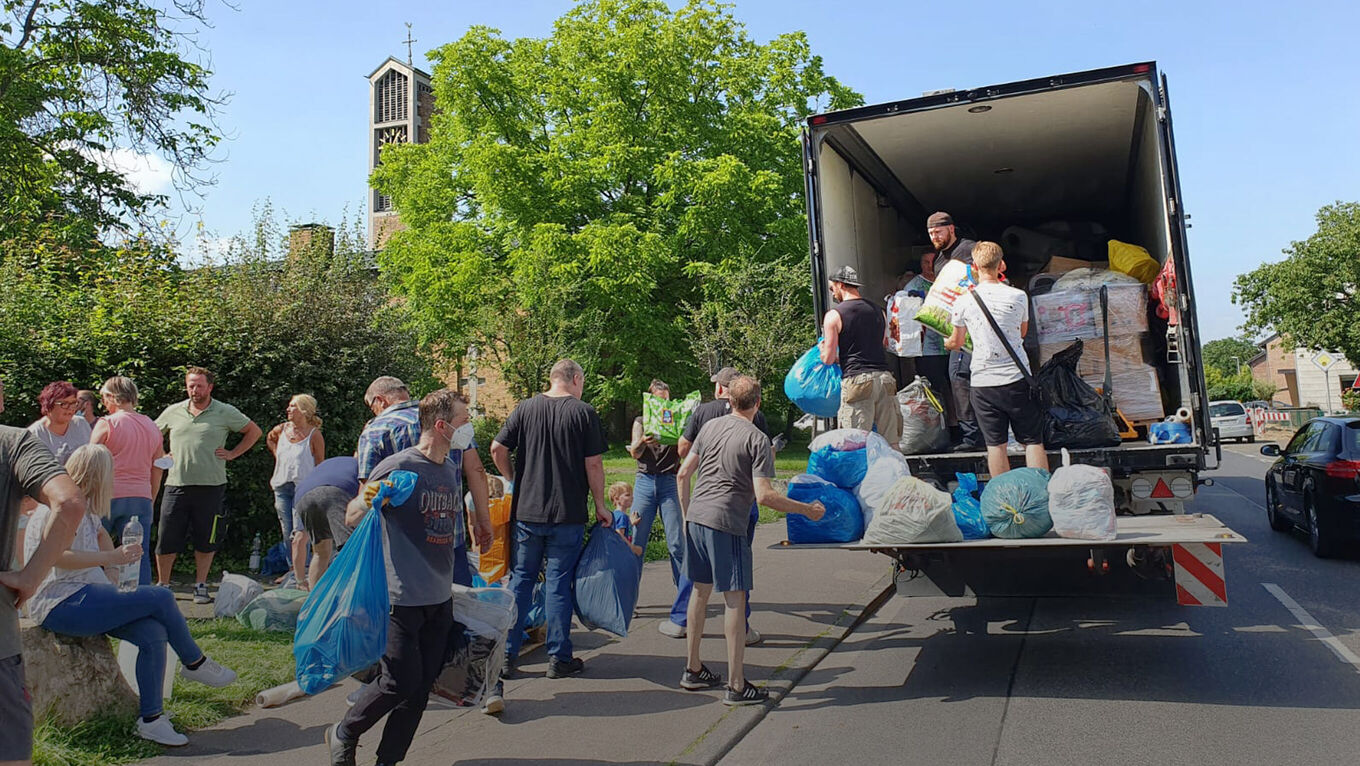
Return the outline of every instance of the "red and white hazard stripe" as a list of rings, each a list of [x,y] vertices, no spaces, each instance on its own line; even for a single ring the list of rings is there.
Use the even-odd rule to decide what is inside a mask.
[[[1252,421],[1258,425],[1265,422],[1285,422],[1289,420],[1289,414],[1285,412],[1280,412],[1257,407],[1249,412]]]
[[[1227,606],[1226,585],[1222,555],[1222,545],[1218,543],[1184,543],[1172,545],[1174,575],[1178,604],[1186,606]]]

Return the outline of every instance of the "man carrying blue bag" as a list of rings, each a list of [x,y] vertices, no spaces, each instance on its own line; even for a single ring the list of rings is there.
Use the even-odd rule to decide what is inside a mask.
[[[470,421],[466,404],[456,392],[445,389],[427,395],[419,404],[421,436],[417,445],[382,460],[370,474],[368,484],[347,510],[346,524],[358,524],[368,511],[370,502],[399,471],[415,474],[415,484],[407,498],[394,497],[382,507],[384,563],[391,607],[379,678],[365,687],[340,723],[327,728],[325,736],[333,766],[354,766],[359,737],[385,716],[387,720],[376,754],[378,764],[395,764],[404,758],[423,715],[433,683],[441,670],[453,622],[451,588],[457,551],[466,543],[462,501],[462,478],[457,461],[449,459],[451,449],[461,449],[471,442],[465,427]],[[479,513],[476,533],[480,550],[490,549],[490,527],[481,523],[485,513]]]

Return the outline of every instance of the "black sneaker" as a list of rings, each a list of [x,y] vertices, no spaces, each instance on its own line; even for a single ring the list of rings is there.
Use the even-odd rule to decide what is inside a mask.
[[[517,672],[517,659],[506,655],[503,664],[500,675],[502,680],[513,680]]]
[[[356,759],[357,741],[348,741],[340,739],[336,733],[338,725],[333,724],[325,729],[324,739],[329,751],[331,766],[356,766]]]
[[[692,671],[687,668],[683,672],[680,686],[686,690],[699,690],[715,688],[722,684],[722,677],[701,664],[699,671]]]
[[[584,663],[580,658],[574,658],[567,660],[560,660],[556,658],[551,658],[549,664],[547,675],[548,678],[555,679],[563,678],[579,674],[583,671]]]
[[[739,692],[727,686],[723,700],[723,704],[730,706],[750,705],[763,703],[769,699],[769,693],[746,682],[745,687]]]

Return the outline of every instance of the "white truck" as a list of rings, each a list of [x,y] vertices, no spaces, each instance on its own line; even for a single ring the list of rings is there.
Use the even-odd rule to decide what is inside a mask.
[[[1135,520],[1126,514],[1181,515],[1195,492],[1217,441],[1209,414],[1186,237],[1186,218],[1179,184],[1166,79],[1148,62],[967,90],[936,92],[917,98],[809,116],[803,135],[807,211],[816,316],[828,310],[827,277],[846,264],[855,268],[866,283],[862,293],[872,301],[894,292],[899,275],[917,268],[920,254],[932,249],[924,228],[927,216],[938,209],[950,213],[965,236],[1002,242],[1010,227],[1069,221],[1144,247],[1160,266],[1172,263],[1162,296],[1148,304],[1147,357],[1164,413],[1189,411],[1192,436],[1187,443],[1151,444],[1143,432],[1115,447],[1072,451],[1074,462],[1109,468],[1121,517],[1121,540],[1112,547],[1133,551],[1129,562],[1151,561],[1169,573],[1177,545],[1244,541],[1211,517],[1188,517],[1180,521]],[[1025,541],[999,540],[887,550],[906,568],[915,568],[922,558],[999,548],[1069,547],[1079,542],[1045,538]],[[908,455],[911,473],[946,486],[958,471],[987,475],[985,453]],[[1020,286],[1047,267],[1046,259],[1020,258],[1007,251],[1007,276]],[[1086,544],[1091,566],[1102,572],[1108,546]],[[1101,338],[1087,341],[1086,354],[1102,354]]]

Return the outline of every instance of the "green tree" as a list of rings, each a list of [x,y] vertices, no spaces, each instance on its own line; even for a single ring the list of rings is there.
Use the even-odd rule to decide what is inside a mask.
[[[1317,214],[1317,231],[1306,240],[1293,242],[1284,252],[1286,260],[1261,266],[1236,278],[1233,299],[1247,311],[1247,332],[1276,331],[1286,338],[1291,346],[1338,351],[1350,359],[1360,359],[1360,322],[1356,321],[1356,306],[1360,298],[1360,202],[1338,202],[1322,207]]]
[[[737,349],[750,341],[727,332],[690,342],[694,325],[684,308],[732,298],[729,287],[710,283],[766,265],[782,274],[807,258],[797,120],[813,110],[857,105],[860,97],[827,75],[802,33],[780,35],[764,45],[753,41],[723,5],[695,1],[675,11],[659,0],[586,0],[558,20],[548,38],[506,40],[495,30],[474,26],[459,40],[432,52],[437,110],[429,144],[389,146],[372,183],[392,198],[407,228],[393,236],[379,261],[413,309],[426,345],[458,349],[475,342],[499,357],[514,392],[521,397],[542,389],[551,361],[569,354],[586,366],[589,397],[604,409],[635,401],[651,376],[663,377],[679,390],[706,383],[694,360],[758,359]],[[809,300],[793,331],[812,324]],[[758,320],[761,306],[739,306]],[[807,291],[806,280],[788,290]]]
[[[1202,351],[1203,361],[1206,368],[1213,368],[1222,372],[1226,375],[1236,375],[1240,369],[1246,369],[1246,364],[1248,360],[1260,353],[1261,349],[1253,343],[1241,338],[1227,338],[1210,341],[1204,344]]]
[[[175,0],[168,11],[143,0],[0,0],[0,205],[0,241],[32,239],[39,228],[56,241],[86,242],[111,229],[123,229],[131,222],[146,224],[166,198],[134,188],[128,181],[128,156],[149,153],[170,163],[180,188],[189,189],[206,180],[199,175],[220,137],[212,117],[221,100],[208,92],[209,70],[190,58],[193,31],[204,22],[203,0]]]
[[[358,433],[371,414],[363,404],[364,389],[375,376],[392,373],[408,381],[419,395],[435,386],[428,360],[412,352],[417,344],[401,304],[392,301],[363,252],[364,240],[357,221],[339,227],[334,252],[326,246],[289,253],[284,229],[267,203],[258,210],[254,231],[232,239],[217,262],[190,271],[180,267],[173,250],[137,239],[120,248],[95,248],[87,255],[97,266],[73,277],[65,271],[61,245],[37,242],[28,254],[0,259],[0,361],[5,380],[6,407],[0,420],[11,425],[26,425],[37,417],[36,395],[51,380],[69,380],[84,388],[95,388],[112,374],[133,377],[141,391],[140,410],[153,417],[165,406],[184,399],[183,370],[190,365],[203,365],[217,374],[216,396],[236,406],[266,429],[282,421],[287,400],[296,393],[313,393],[319,403],[329,455],[352,454]],[[274,461],[262,444],[231,465],[227,503],[232,517],[226,551],[229,557],[242,556],[255,531],[272,541],[278,534],[269,481]]]

